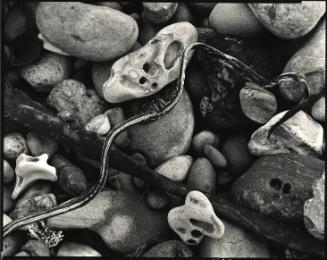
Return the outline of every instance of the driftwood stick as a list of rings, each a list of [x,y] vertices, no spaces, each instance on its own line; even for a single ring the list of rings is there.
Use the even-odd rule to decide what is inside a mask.
[[[89,134],[82,130],[77,129],[64,123],[61,119],[52,114],[39,104],[31,100],[26,94],[21,91],[10,90],[5,88],[5,116],[19,123],[32,130],[41,132],[54,139],[74,153],[79,153],[87,157],[99,160],[102,146],[104,139],[93,134]],[[279,221],[260,215],[256,212],[232,202],[226,198],[218,196],[210,196],[210,200],[214,209],[218,216],[228,219],[251,231],[255,232],[283,246],[309,254],[324,256],[324,242],[312,237],[308,232],[299,230],[294,230],[290,228],[285,224]],[[116,169],[142,179],[150,185],[173,194],[184,197],[190,191],[186,185],[175,182],[157,173],[119,150],[115,149],[110,153],[109,160],[110,166]]]

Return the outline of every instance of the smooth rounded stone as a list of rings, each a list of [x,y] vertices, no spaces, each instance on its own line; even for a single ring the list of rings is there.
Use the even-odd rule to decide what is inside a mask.
[[[30,152],[33,156],[38,156],[45,153],[48,154],[49,158],[56,152],[58,148],[58,144],[54,141],[46,136],[36,132],[28,132],[26,136],[26,140],[28,148]]]
[[[209,144],[206,144],[203,149],[204,156],[206,156],[212,164],[216,167],[220,168],[224,168],[227,166],[227,162],[226,159],[222,153],[217,149],[213,146]]]
[[[19,234],[15,232],[13,232],[4,237],[2,237],[2,243],[1,254],[1,258],[3,258],[5,256],[12,256],[20,249],[22,241],[22,236]],[[12,221],[10,217],[5,214],[2,214],[2,227],[6,226],[8,224]]]
[[[10,212],[13,208],[15,204],[15,201],[11,198],[11,194],[13,189],[13,187],[8,187],[4,186],[2,189],[3,193],[1,194],[3,195],[2,202],[3,211],[6,213]]]
[[[234,182],[230,190],[231,198],[239,204],[257,211],[262,214],[272,218],[276,218],[285,221],[303,222],[303,210],[304,202],[312,197],[312,185],[321,175],[324,170],[324,161],[309,156],[305,156],[293,153],[285,153],[274,155],[264,156],[255,161],[251,167],[240,177]]]
[[[147,205],[152,209],[156,210],[160,210],[166,208],[169,203],[169,199],[166,194],[160,193],[153,191],[151,191],[147,194],[146,199]]]
[[[325,120],[325,97],[321,97],[319,100],[314,103],[311,110],[311,114],[313,118],[319,121],[324,122]]]
[[[247,4],[253,13],[262,25],[271,32],[277,36],[281,38],[288,39],[293,39],[302,37],[310,32],[316,25],[325,12],[325,3],[321,2],[313,1],[306,1],[299,3],[253,3]]]
[[[133,177],[130,175],[112,168],[109,168],[108,173],[109,176],[113,176],[109,181],[110,184],[117,190],[133,193],[136,193],[137,195],[137,191],[134,184],[133,183]]]
[[[108,7],[119,11],[122,11],[122,8],[119,2],[96,2],[97,5]]]
[[[219,136],[212,132],[208,130],[204,130],[195,134],[192,140],[192,146],[194,150],[200,154],[203,154],[204,146],[208,144],[213,146],[216,147],[218,146],[219,142]]]
[[[250,138],[247,134],[239,133],[238,134],[234,134],[226,138],[226,139],[222,144],[220,150],[222,154],[223,154],[227,161],[227,171],[233,176],[239,176],[243,174],[251,165],[255,157],[248,151],[248,143]]]
[[[253,154],[257,156],[282,153],[291,153],[293,152],[304,155],[319,156],[323,154],[324,144],[324,131],[322,126],[314,120],[307,114],[301,110],[281,125],[275,129],[275,130],[268,139],[268,132],[270,128],[284,116],[287,111],[280,112],[276,115],[264,125],[258,129],[252,134],[251,139],[248,144],[249,151]]]
[[[48,91],[52,89],[54,85],[66,79],[70,76],[71,72],[71,60],[69,57],[57,54],[52,52],[44,51],[40,57],[34,62],[30,64],[26,65],[19,69],[19,75],[27,81],[35,90],[40,91]]]
[[[193,43],[197,41],[198,37],[196,28],[191,24],[187,22],[180,22],[166,26],[161,30],[146,44],[141,48],[117,60],[112,67],[112,72],[111,76],[103,85],[103,91],[105,100],[111,103],[118,103],[134,99],[145,97],[152,95],[160,90],[165,86],[178,78],[180,72],[181,58],[183,50]]]
[[[82,207],[47,220],[48,227],[59,230],[77,228],[92,230],[99,234],[109,248],[123,253],[127,253],[135,249],[140,245],[163,232],[168,230],[167,219],[167,214],[163,212],[155,211],[148,209],[142,197],[136,194],[119,191],[110,190],[100,192],[94,199]]]
[[[152,122],[145,124],[140,124],[132,126],[127,129],[130,140],[130,145],[131,149],[142,153],[151,167],[155,166],[172,158],[185,153],[189,149],[194,128],[194,117],[192,105],[186,91],[184,90],[183,94],[175,106],[164,116]],[[131,109],[134,114],[139,112],[140,104],[135,104]]]
[[[85,130],[88,131],[93,132],[99,135],[105,135],[110,131],[111,125],[110,127],[110,122],[108,116],[105,114],[99,114],[90,120],[85,126]]]
[[[41,181],[39,181],[31,185],[16,201],[15,206],[17,208],[18,208],[22,207],[26,202],[27,200],[38,196],[47,194],[51,193],[51,186],[49,183]]]
[[[193,161],[192,157],[188,155],[182,155],[170,159],[163,163],[157,167],[155,169],[156,172],[174,181],[182,182],[182,181],[186,179],[188,173]]]
[[[156,24],[161,24],[165,23],[171,19],[174,15],[178,6],[178,3],[174,2],[165,2],[167,3],[161,2],[144,2],[143,4],[142,2],[143,8],[143,12],[142,14],[143,18],[151,23]]]
[[[86,89],[84,84],[76,80],[71,79],[67,79],[56,85],[51,91],[47,99],[48,104],[53,107],[59,112],[59,116],[64,119],[69,120],[76,120],[79,124],[84,125],[88,123],[93,117],[104,112],[105,110],[105,104],[95,92],[95,91],[90,89]]]
[[[32,256],[30,254],[24,251],[22,251],[18,252],[16,255],[15,253],[15,257],[27,257]]]
[[[12,183],[15,178],[15,174],[13,169],[10,164],[9,164],[7,160],[3,159],[3,170],[2,175],[3,179],[3,184],[7,185],[8,184]]]
[[[325,220],[325,171],[323,174],[313,186],[313,198],[307,200],[304,204],[304,222],[307,230],[317,239],[324,240]]]
[[[257,123],[262,124],[266,123],[270,119],[272,118],[277,111],[277,102],[276,98],[273,93],[260,86],[253,83],[246,83],[245,86],[241,90],[239,94],[241,107],[243,112],[248,118]]]
[[[179,1],[178,6],[173,17],[170,21],[170,23],[185,22],[189,22],[193,24],[194,22],[194,17],[191,10],[185,3]]]
[[[189,245],[195,245],[199,244],[202,240],[204,236],[208,236],[215,239],[219,239],[223,236],[224,232],[224,225],[220,219],[216,216],[211,204],[209,200],[203,193],[194,190],[188,193],[185,200],[185,204],[181,206],[171,209],[168,214],[168,221],[169,225],[174,232],[183,240],[183,242]]]
[[[134,153],[133,155],[132,153],[132,158],[134,159],[143,165],[147,165],[147,164],[146,160],[142,154],[138,153]],[[133,177],[133,182],[135,186],[137,189],[141,189],[144,188],[145,184],[144,180],[141,179],[136,177]]]
[[[59,257],[98,257],[102,255],[99,252],[92,248],[87,245],[71,242],[64,242],[60,247],[57,252],[56,256]]]
[[[269,249],[265,240],[261,237],[244,229],[233,223],[223,219],[223,222],[225,226],[225,232],[223,237],[218,240],[210,238],[205,238],[201,244],[200,249],[200,256],[212,258],[212,257],[225,258],[234,258],[239,257],[246,258],[244,257],[255,258],[257,257],[262,258],[269,258],[270,256]]]
[[[208,159],[204,158],[197,158],[192,165],[189,173],[187,179],[187,186],[192,190],[198,190],[202,192],[207,194],[211,194],[215,193],[216,189],[216,173],[212,165]]]
[[[22,134],[14,132],[5,135],[3,141],[3,153],[5,158],[9,160],[16,160],[19,155],[23,153],[28,153],[28,150],[27,146],[26,141]]]
[[[213,29],[218,33],[223,34],[229,34],[234,36],[243,37],[253,37],[261,34],[264,32],[264,28],[262,26],[245,3],[217,3],[213,10],[211,12],[209,18],[209,27]]]
[[[141,257],[192,257],[195,255],[194,254],[189,246],[178,240],[168,240],[170,241],[165,241],[158,244],[152,247],[144,253]]]
[[[39,4],[36,13],[36,22],[39,29],[43,36],[53,45],[74,56],[85,60],[98,61],[108,61],[119,57],[125,54],[134,44],[138,36],[138,28],[137,24],[133,18],[121,12],[108,7],[94,5],[76,2],[44,2]]]
[[[325,88],[325,80],[326,48],[325,40],[326,38],[326,20],[324,19],[315,30],[308,40],[307,39],[305,44],[293,55],[284,68],[283,72],[295,72],[305,74],[307,78],[308,88],[310,95],[319,93],[323,89]],[[304,97],[307,90],[303,84],[297,84],[291,81],[283,81],[279,88],[280,92],[285,99],[295,102],[300,101]]]
[[[33,257],[47,257],[51,256],[49,248],[43,243],[37,240],[30,240],[25,244],[23,245],[22,250],[27,252]]]

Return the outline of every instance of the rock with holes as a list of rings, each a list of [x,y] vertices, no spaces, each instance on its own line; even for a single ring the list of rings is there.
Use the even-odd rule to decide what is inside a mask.
[[[170,20],[174,15],[176,11],[178,6],[178,2],[169,2],[165,3],[163,2],[159,3],[155,2],[146,2],[141,4],[143,4],[143,12],[142,14],[143,18],[152,23],[157,24],[161,24],[166,22]]]
[[[104,99],[111,103],[117,103],[133,99],[145,97],[153,94],[157,92],[165,86],[178,78],[180,71],[180,63],[183,50],[189,45],[197,41],[197,30],[193,25],[187,22],[178,22],[165,27],[157,33],[155,37],[151,39],[148,43],[138,50],[117,60],[112,67],[112,72],[110,77],[103,85]]]
[[[44,180],[53,182],[57,181],[56,168],[52,167],[47,162],[48,156],[46,153],[35,157],[24,154],[22,154],[17,158],[15,171],[16,175],[16,184],[12,194],[12,198],[15,199],[24,191],[29,187],[35,182],[39,180]]]
[[[304,222],[307,229],[316,239],[324,240],[325,218],[325,171],[323,174],[313,186],[313,198],[307,200],[304,204]]]
[[[168,240],[170,241],[165,241],[154,246],[145,252],[142,256],[143,257],[191,257],[194,255],[190,247],[189,247],[182,242],[178,240]]]
[[[319,92],[325,88],[326,46],[326,21],[325,19],[320,22],[318,27],[310,37],[305,43],[291,58],[287,63],[284,68],[283,72],[296,72],[301,73],[306,75],[308,84],[309,95],[320,93]],[[283,97],[287,100],[295,102],[299,102],[305,95],[307,91],[304,85],[295,83],[292,81],[284,81],[280,84],[279,89]]]
[[[252,134],[251,139],[248,144],[249,151],[253,154],[258,156],[271,154],[286,153],[294,152],[299,154],[317,156],[322,155],[324,146],[324,131],[321,125],[314,120],[307,114],[301,110],[274,130],[270,137],[268,139],[268,132],[271,127],[282,118],[287,111],[280,112],[271,119],[264,125],[258,129]]]
[[[224,219],[225,232],[222,238],[218,240],[206,237],[201,244],[200,249],[200,257],[219,258],[235,258],[239,257],[246,258],[257,258],[255,257],[263,258],[270,257],[269,250],[266,241],[261,237],[256,234],[250,232]]]
[[[304,202],[312,197],[312,185],[321,175],[324,169],[324,161],[311,157],[291,153],[289,154],[282,154],[266,156],[260,158],[240,177],[234,182],[231,188],[231,196],[237,203],[253,209],[265,215],[287,221],[303,221],[303,210]]]
[[[171,209],[168,214],[168,221],[169,225],[180,237],[185,243],[191,245],[195,245],[199,244],[202,240],[204,236],[208,236],[215,239],[219,239],[223,236],[225,228],[223,222],[216,216],[211,204],[207,197],[202,193],[198,191],[192,191],[187,194],[184,205]]]
[[[98,257],[102,255],[99,252],[92,248],[87,245],[71,242],[64,242],[60,247],[57,252],[57,257]]]
[[[307,1],[299,3],[254,3],[248,4],[253,13],[263,26],[277,36],[286,39],[293,39],[297,38],[302,37],[310,32],[316,25],[325,12],[325,3],[321,2],[313,1]]]
[[[47,220],[49,228],[64,230],[77,228],[91,230],[97,233],[103,240],[109,248],[123,253],[127,253],[133,250],[150,239],[169,229],[167,224],[166,213],[154,211],[147,208],[142,197],[133,193],[111,190],[100,192],[96,197],[87,204],[82,207]]]
[[[67,53],[85,60],[98,61],[107,61],[121,56],[127,52],[133,45],[136,41],[138,36],[138,27],[136,21],[131,17],[121,12],[108,7],[88,4],[77,2],[44,2],[38,5],[36,12],[36,22],[39,30],[44,38],[52,44]]]

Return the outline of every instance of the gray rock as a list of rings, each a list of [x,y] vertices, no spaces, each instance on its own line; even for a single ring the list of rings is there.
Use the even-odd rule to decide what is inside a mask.
[[[7,160],[3,159],[3,169],[2,173],[3,179],[3,184],[7,185],[8,184],[12,183],[15,178],[14,170],[13,169],[10,164],[9,164]]]
[[[134,194],[118,191],[109,190],[101,192],[91,201],[83,207],[74,210],[58,216],[48,219],[47,223],[50,228],[61,229],[79,228],[92,230],[99,234],[109,248],[125,253],[132,251],[138,246],[153,237],[168,229],[166,214],[149,210],[140,196]]]
[[[325,102],[325,97],[321,97],[319,100],[314,103],[311,110],[311,114],[313,118],[319,121],[324,122],[325,122],[325,106],[326,100]]]
[[[171,241],[166,241],[158,244],[154,246],[145,252],[142,256],[143,257],[191,257],[194,255],[192,251],[189,246],[178,240],[169,240]]]
[[[219,136],[212,132],[208,130],[203,130],[194,135],[192,142],[192,146],[194,150],[200,154],[203,154],[203,150],[205,145],[207,144],[217,147],[219,142]]]
[[[165,209],[169,202],[169,198],[166,194],[153,191],[151,191],[147,194],[146,199],[147,205],[152,209],[157,210]]]
[[[206,144],[204,147],[203,152],[206,158],[208,158],[211,163],[216,167],[220,168],[224,168],[227,166],[227,162],[226,159],[222,153],[212,145]]]
[[[325,220],[325,171],[323,174],[313,186],[313,198],[307,200],[304,204],[304,222],[307,229],[316,239],[324,240]]]
[[[20,249],[22,241],[22,236],[20,236],[17,232],[13,232],[2,238],[1,258],[3,258],[5,256],[12,256]],[[2,227],[3,227],[12,221],[11,218],[4,214],[2,214]]]
[[[19,155],[23,153],[28,153],[28,149],[27,146],[26,141],[22,134],[18,133],[9,133],[4,136],[3,143],[3,153],[5,158],[9,160],[16,160]]]
[[[43,154],[46,153],[48,154],[49,158],[56,152],[58,148],[58,144],[54,141],[46,136],[36,132],[28,132],[26,136],[26,140],[29,150],[33,156],[38,156]]]
[[[3,195],[2,202],[3,210],[5,213],[10,212],[10,211],[14,206],[15,205],[15,201],[11,198],[11,194],[13,189],[13,187],[3,187]]]
[[[92,248],[86,245],[72,242],[64,242],[58,250],[56,256],[59,257],[98,257],[102,255],[99,252]]]
[[[22,248],[22,250],[27,252],[33,257],[41,257],[41,256],[45,257],[49,257],[51,256],[49,248],[43,243],[37,240],[29,240]]]
[[[51,187],[49,183],[47,182],[39,181],[35,183],[30,187],[18,198],[16,202],[15,207],[18,208],[24,205],[28,199],[42,195],[48,194],[51,193]]]
[[[178,3],[174,2],[166,3],[160,2],[162,3],[150,2],[147,2],[143,3],[143,11],[142,15],[144,19],[152,23],[157,24],[161,24],[166,22],[170,20],[174,15],[178,6]]]

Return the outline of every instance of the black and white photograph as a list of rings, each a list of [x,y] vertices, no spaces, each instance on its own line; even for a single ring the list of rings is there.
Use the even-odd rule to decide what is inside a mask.
[[[205,1],[196,0],[164,2],[126,1],[61,1],[1,0],[1,214],[1,259],[45,257],[92,257],[113,259],[128,258],[240,258],[325,259],[325,147],[326,1],[233,2],[213,0]]]

